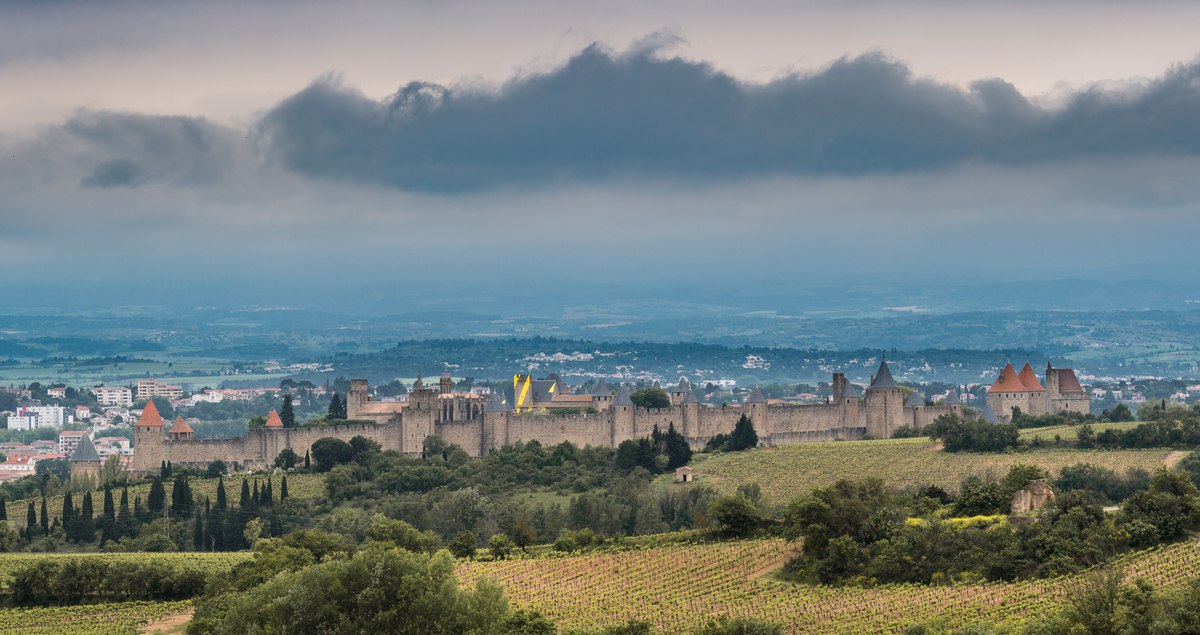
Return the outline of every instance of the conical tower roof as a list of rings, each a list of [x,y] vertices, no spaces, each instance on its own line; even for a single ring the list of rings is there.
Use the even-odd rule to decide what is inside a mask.
[[[69,459],[70,462],[99,462],[101,459],[89,435],[84,434],[80,439],[78,444]]]
[[[691,390],[690,382],[684,377],[681,377],[678,384],[671,392],[687,392]]]
[[[952,389],[948,394],[943,401],[943,404],[948,405],[959,405],[962,403],[960,398],[957,392]]]
[[[283,428],[284,425],[276,410],[272,409],[267,418],[265,426],[268,428]]]
[[[999,424],[1000,422],[990,404],[985,399],[980,409],[980,415],[983,420],[989,423],[995,424]]]
[[[635,405],[631,400],[629,390],[627,386],[621,385],[613,402],[613,406],[627,406],[631,407]]]
[[[136,425],[142,426],[159,427],[165,427],[165,423],[160,414],[153,400],[152,399],[147,402],[138,420]]]
[[[186,423],[182,417],[177,417],[169,431],[171,434],[194,433],[193,429]]]
[[[611,397],[611,390],[602,378],[597,383],[592,392],[593,396],[607,397]]]
[[[1045,390],[1038,380],[1036,373],[1032,368],[1030,363],[1027,362],[1024,366],[1019,375],[1021,381],[1028,391],[1037,392]]]
[[[759,404],[763,404],[767,403],[767,400],[759,388],[755,386],[747,398],[746,403]]]
[[[918,406],[922,406],[926,403],[923,396],[919,391],[914,391],[912,395],[906,401],[904,405],[911,407]]]
[[[488,402],[485,408],[485,412],[490,412],[494,413],[499,412],[506,412],[509,410],[505,399],[503,393],[499,392],[493,392],[490,397]]]
[[[994,384],[990,387],[989,392],[1026,392],[1029,390],[1022,381],[1010,363],[1008,363],[1003,369]]]
[[[869,388],[870,389],[899,388],[892,375],[889,366],[884,358]]]
[[[699,400],[693,390],[688,389],[684,391],[683,396],[680,402],[682,404],[699,403]]]

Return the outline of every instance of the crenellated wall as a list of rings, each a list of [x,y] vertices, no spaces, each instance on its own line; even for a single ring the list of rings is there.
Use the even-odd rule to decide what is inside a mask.
[[[692,402],[656,409],[611,405],[602,412],[566,415],[483,411],[478,408],[454,411],[471,415],[465,419],[443,417],[445,406],[431,390],[414,393],[403,411],[369,415],[378,423],[275,429],[256,429],[237,439],[190,441],[168,441],[160,428],[135,427],[134,472],[156,471],[162,461],[203,466],[216,459],[245,469],[272,465],[279,453],[289,448],[302,457],[319,438],[332,437],[348,442],[357,435],[375,440],[384,449],[411,455],[420,454],[425,438],[434,433],[477,457],[506,444],[536,440],[548,446],[568,441],[579,446],[615,447],[624,441],[650,436],[655,426],[665,433],[673,424],[693,448],[701,448],[716,435],[731,433],[742,414],[751,418],[763,446],[844,439],[889,436],[902,425],[926,425],[941,414],[961,411],[960,405],[901,406],[899,389],[891,388],[880,391],[869,390],[865,398],[844,397],[827,404],[769,404],[762,402],[712,407]],[[356,416],[369,401],[366,383],[355,379],[348,403]],[[1079,402],[1063,403],[1063,408],[1081,408]]]

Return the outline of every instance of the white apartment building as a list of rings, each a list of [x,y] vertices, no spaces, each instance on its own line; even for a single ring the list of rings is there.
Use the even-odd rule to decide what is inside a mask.
[[[74,451],[78,445],[82,437],[88,434],[86,431],[65,431],[60,433],[58,441],[59,453],[65,456],[70,456]]]
[[[132,390],[127,387],[102,386],[91,389],[100,405],[105,406],[122,406],[127,407],[133,405]]]
[[[58,406],[26,406],[17,408],[15,416],[10,416],[8,424],[9,429],[31,430],[37,428],[61,428],[75,421],[72,414],[68,414],[66,408]]]
[[[181,386],[168,384],[152,379],[138,380],[137,386],[136,396],[139,401],[153,397],[158,396],[164,397],[170,399],[180,399],[183,395],[183,390]]]

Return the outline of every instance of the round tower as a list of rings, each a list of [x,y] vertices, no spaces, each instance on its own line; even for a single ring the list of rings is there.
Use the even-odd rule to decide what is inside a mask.
[[[147,403],[134,427],[134,453],[132,470],[136,473],[150,473],[159,469],[163,461],[167,460],[164,435],[165,423],[151,398]]]

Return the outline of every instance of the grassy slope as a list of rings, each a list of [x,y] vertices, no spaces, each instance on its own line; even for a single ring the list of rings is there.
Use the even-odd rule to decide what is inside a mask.
[[[1026,617],[1043,615],[1057,606],[1068,589],[1084,580],[1080,577],[1028,582],[947,587],[894,586],[871,589],[842,589],[778,583],[771,575],[795,547],[777,539],[718,544],[683,546],[555,558],[460,564],[456,573],[465,585],[484,575],[496,579],[516,606],[540,610],[563,627],[591,629],[634,619],[650,621],[660,633],[685,633],[716,615],[746,616],[783,624],[787,633],[894,633],[905,625],[937,618],[959,627],[977,621],[1016,621]],[[1144,576],[1161,585],[1176,584],[1200,575],[1200,547],[1193,542],[1136,554],[1126,559],[1129,576]]]
[[[937,485],[954,491],[967,475],[1002,477],[1014,463],[1036,464],[1055,474],[1064,466],[1084,462],[1100,465],[1121,472],[1131,467],[1151,469],[1162,465],[1169,449],[1104,451],[1053,447],[1014,453],[949,453],[940,451],[926,439],[899,439],[882,441],[855,441],[802,444],[698,457],[694,462],[697,483],[711,485],[722,491],[733,492],[741,484],[758,482],[767,500],[777,503],[784,503],[817,487],[826,486],[840,479],[882,478],[888,484],[899,486]],[[661,487],[672,486],[673,476],[665,475],[656,482]]]

